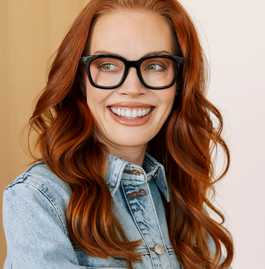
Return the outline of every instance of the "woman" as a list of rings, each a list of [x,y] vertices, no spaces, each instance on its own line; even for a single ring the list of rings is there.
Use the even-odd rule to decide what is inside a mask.
[[[41,155],[36,163],[6,188],[4,195],[4,224],[8,249],[5,268],[147,268],[229,268],[233,257],[233,243],[228,231],[209,217],[206,212],[207,207],[216,212],[223,220],[223,215],[207,200],[209,190],[213,190],[214,174],[211,153],[215,146],[221,145],[227,157],[227,166],[222,176],[227,172],[229,161],[229,151],[221,136],[222,118],[219,112],[205,97],[205,73],[203,53],[194,26],[182,6],[175,0],[99,0],[91,0],[75,21],[62,43],[50,71],[46,87],[38,101],[30,123],[31,130],[38,131],[36,144]],[[214,115],[219,122],[219,129],[213,126],[210,115]],[[227,254],[225,259],[221,253],[221,243],[225,247]]]

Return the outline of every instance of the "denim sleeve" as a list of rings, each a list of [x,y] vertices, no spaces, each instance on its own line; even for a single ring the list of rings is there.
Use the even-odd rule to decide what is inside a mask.
[[[40,269],[44,268],[55,269],[79,269],[87,267],[78,265],[78,261],[72,244],[69,238],[62,215],[64,213],[53,198],[45,193],[45,189],[23,181],[9,186],[4,192],[3,203],[3,213],[4,227],[7,245],[7,257],[4,265],[4,269]]]

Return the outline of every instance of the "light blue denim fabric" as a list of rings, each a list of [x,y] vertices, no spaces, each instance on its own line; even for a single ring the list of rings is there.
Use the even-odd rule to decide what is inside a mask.
[[[128,268],[128,264],[126,260],[116,257],[105,259],[89,256],[77,247],[70,238],[66,223],[65,213],[71,194],[71,190],[68,184],[59,178],[43,163],[36,163],[9,185],[4,192],[3,211],[4,227],[7,244],[7,255],[3,269],[70,269],[93,268],[98,269],[107,268],[111,269]],[[114,211],[122,226],[129,240],[143,239],[139,250],[143,255],[143,263],[134,264],[132,268],[145,269],[155,268],[160,269],[182,269],[169,239],[165,213],[161,195],[164,195],[166,201],[169,202],[169,196],[168,187],[163,166],[154,160],[150,155],[146,154],[143,167],[130,164],[111,155],[109,157],[106,172],[106,182],[110,189],[114,202]],[[210,237],[209,244],[213,254],[214,252],[214,244]]]

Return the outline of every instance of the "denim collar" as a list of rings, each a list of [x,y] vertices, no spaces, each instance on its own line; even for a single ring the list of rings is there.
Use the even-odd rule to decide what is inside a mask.
[[[165,172],[163,165],[157,162],[150,154],[146,153],[143,165],[143,167],[133,164],[131,164],[110,154],[109,153],[108,159],[105,176],[105,180],[107,185],[108,185],[110,190],[113,197],[120,185],[120,181],[123,179],[130,179],[132,176],[134,180],[141,181],[147,179],[147,181],[154,180],[156,184],[165,197],[166,201],[168,202],[170,201],[170,197]],[[128,171],[137,171],[142,172],[138,175],[128,173]]]

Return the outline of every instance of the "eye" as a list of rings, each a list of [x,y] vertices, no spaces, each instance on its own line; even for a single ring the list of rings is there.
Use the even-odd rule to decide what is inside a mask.
[[[101,69],[105,71],[114,71],[117,67],[115,65],[111,64],[104,64],[100,66]]]
[[[161,71],[165,69],[164,67],[158,64],[150,64],[145,68],[149,71]]]

